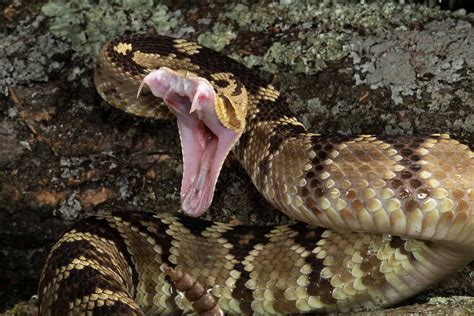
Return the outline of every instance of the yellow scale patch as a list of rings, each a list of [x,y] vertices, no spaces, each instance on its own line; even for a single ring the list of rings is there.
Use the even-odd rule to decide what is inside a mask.
[[[120,43],[113,47],[114,51],[115,51],[120,54],[125,55],[130,51],[133,49],[132,44],[128,43]]]
[[[246,89],[240,84],[236,82],[233,76],[229,73],[215,73],[211,75],[213,80],[211,83],[217,95],[215,106],[216,114],[219,120],[225,127],[234,131],[240,132],[244,130],[247,111],[248,98]],[[223,81],[227,83],[227,87],[222,87],[216,84],[215,81]]]
[[[139,310],[138,305],[123,292],[113,292],[107,289],[95,288],[92,294],[86,295],[81,298],[77,298],[69,303],[69,308],[71,312],[77,309],[81,311],[85,309],[91,311],[98,307],[107,306],[112,306],[118,301],[130,307],[135,310]]]
[[[261,98],[273,101],[276,101],[280,94],[280,92],[274,88],[270,83],[266,88],[264,87],[259,87],[258,93]]]
[[[199,53],[199,50],[203,47],[198,44],[193,42],[189,42],[183,39],[175,39],[174,41],[175,45],[174,46],[177,51],[190,55],[193,55]]]

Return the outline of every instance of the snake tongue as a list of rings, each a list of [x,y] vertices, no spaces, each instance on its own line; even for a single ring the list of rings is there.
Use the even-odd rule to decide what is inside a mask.
[[[214,109],[215,95],[214,90],[207,80],[197,77],[182,76],[174,71],[164,67],[150,73],[144,78],[144,82],[150,89],[154,95],[162,99],[176,116],[181,139],[183,158],[183,176],[181,188],[181,198],[182,210],[189,216],[200,216],[208,209],[212,201],[215,188],[224,160],[241,134],[225,128],[219,121]]]

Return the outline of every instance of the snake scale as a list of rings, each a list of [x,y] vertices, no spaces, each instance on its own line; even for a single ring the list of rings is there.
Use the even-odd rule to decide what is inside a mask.
[[[154,35],[131,35],[113,39],[101,49],[95,71],[95,82],[98,92],[107,102],[120,109],[139,116],[157,118],[176,116],[182,142],[184,170],[181,190],[182,210],[189,216],[120,211],[98,215],[80,221],[58,241],[49,254],[39,285],[41,315],[151,315],[196,312],[203,315],[234,314],[295,314],[309,312],[349,311],[357,308],[374,309],[390,306],[418,292],[460,268],[474,258],[474,156],[472,145],[455,140],[444,134],[421,136],[325,136],[307,132],[290,111],[285,97],[269,83],[233,59],[189,41]],[[276,207],[299,222],[292,225],[257,227],[204,221],[196,218],[209,206],[222,163],[230,149],[241,163],[262,195]]]

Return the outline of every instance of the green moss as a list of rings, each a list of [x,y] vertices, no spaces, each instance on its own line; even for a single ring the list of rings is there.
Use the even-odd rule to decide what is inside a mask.
[[[237,4],[230,10],[225,14],[225,16],[236,22],[239,26],[240,27],[249,26],[252,21],[251,19],[252,17],[253,16],[248,7],[242,4]]]
[[[337,60],[343,57],[347,54],[343,48],[343,40],[344,35],[331,32],[325,33],[305,32],[301,32],[300,36],[304,42],[300,41],[293,41],[287,44],[276,42],[273,44],[261,59],[252,59],[252,56],[246,58],[247,65],[250,66],[261,63],[266,71],[276,71],[284,65],[291,65],[292,72],[297,73],[313,74],[319,70],[326,67],[326,62],[332,60]]]
[[[134,32],[144,32],[152,28],[158,33],[165,33],[176,27],[179,21],[179,14],[171,13],[165,5],[154,5],[154,0],[103,0],[96,4],[89,0],[70,1],[54,0],[43,6],[42,11],[46,16],[50,17],[50,30],[55,35],[69,40],[74,50],[81,56],[95,56],[105,41],[127,31]]]
[[[213,25],[212,31],[203,33],[199,35],[197,41],[201,44],[207,47],[220,51],[234,39],[236,38],[237,34],[233,30],[232,26],[227,24],[217,23]]]
[[[287,4],[282,2],[265,6],[257,5],[250,7],[240,4],[227,7],[225,16],[229,19],[229,23],[237,23],[241,29],[253,32],[261,32],[271,27],[281,30],[274,37],[274,42],[263,56],[248,56],[243,60],[249,67],[260,65],[266,71],[286,70],[296,73],[312,74],[326,67],[326,61],[339,60],[348,54],[349,48],[344,45],[352,35],[356,35],[361,31],[368,33],[374,33],[386,30],[405,29],[415,22],[423,23],[429,19],[447,14],[441,11],[423,6],[411,5],[399,5],[395,3],[386,3],[356,4],[350,5],[325,2],[317,4],[308,4],[308,2],[294,2]]]

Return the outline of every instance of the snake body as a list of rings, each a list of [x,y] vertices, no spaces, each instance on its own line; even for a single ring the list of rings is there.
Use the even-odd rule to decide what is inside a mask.
[[[246,103],[245,129],[232,150],[262,195],[281,211],[303,223],[259,228],[204,221],[182,216],[119,211],[85,219],[64,235],[50,252],[39,285],[41,315],[101,313],[123,315],[161,314],[193,311],[190,302],[164,272],[169,267],[186,273],[214,295],[219,306],[228,314],[284,314],[314,312],[348,311],[357,308],[373,309],[392,305],[418,292],[474,259],[474,155],[471,144],[465,144],[444,134],[424,136],[324,136],[307,132],[290,111],[286,99],[270,84],[236,61],[192,42],[160,36],[132,35],[111,40],[101,51],[95,73],[97,91],[109,103],[129,113],[147,117],[170,117],[169,112],[146,87],[137,99],[136,93],[145,77],[155,69],[166,67],[186,76],[190,73],[209,82],[221,98],[230,100],[224,116],[232,116],[232,107]]]

